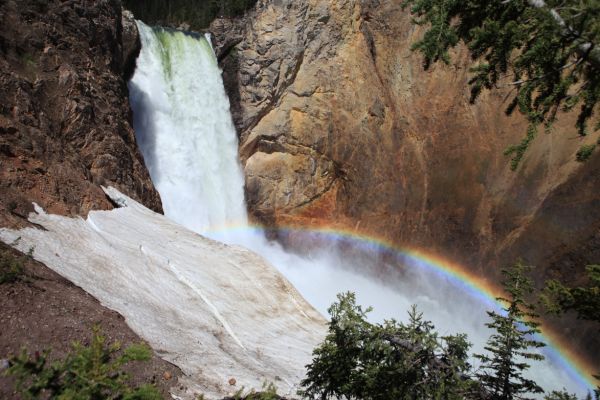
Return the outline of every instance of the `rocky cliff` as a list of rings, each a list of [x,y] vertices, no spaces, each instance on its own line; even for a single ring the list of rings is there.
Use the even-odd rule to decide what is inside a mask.
[[[0,150],[0,226],[23,224],[33,201],[56,213],[85,215],[90,209],[106,209],[112,207],[98,185],[111,183],[155,210],[161,210],[160,199],[151,182],[135,143],[125,79],[139,50],[139,43],[132,20],[122,23],[120,2],[115,0],[70,1],[0,0]]]
[[[212,26],[241,141],[240,152],[245,169],[248,207],[257,219],[270,225],[333,226],[379,236],[397,244],[427,248],[476,269],[491,271],[520,257],[549,271],[580,271],[585,263],[600,259],[598,240],[600,233],[600,157],[597,151],[587,163],[578,163],[574,156],[580,146],[596,139],[577,137],[571,115],[563,115],[550,134],[540,133],[517,170],[513,172],[503,149],[522,140],[527,124],[519,114],[508,118],[504,112],[511,94],[508,85],[482,95],[475,104],[469,104],[467,53],[464,48],[453,52],[454,65],[437,65],[425,72],[421,57],[409,49],[420,33],[397,2],[370,0],[339,0],[263,1],[243,20],[216,20]]]

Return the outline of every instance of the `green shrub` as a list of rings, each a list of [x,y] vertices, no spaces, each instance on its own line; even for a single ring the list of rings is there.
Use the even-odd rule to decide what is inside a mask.
[[[588,160],[592,154],[595,149],[596,145],[595,144],[592,144],[588,145],[584,145],[580,147],[576,154],[576,160],[580,162],[583,162]]]
[[[283,398],[277,394],[277,387],[272,383],[268,383],[263,383],[262,391],[258,392],[252,390],[246,393],[244,391],[244,386],[240,389],[231,397],[225,398],[225,400],[279,400]]]
[[[575,394],[571,394],[564,390],[560,391],[553,391],[549,394],[545,396],[544,395],[544,400],[578,400],[576,395]]]
[[[119,399],[126,400],[158,400],[162,397],[153,385],[144,385],[135,389],[128,384],[129,376],[122,369],[124,365],[132,361],[147,360],[151,358],[151,351],[146,345],[140,344],[132,345],[121,351],[119,342],[108,345],[96,326],[93,333],[90,346],[84,346],[78,343],[74,344],[71,352],[62,360],[50,364],[48,360],[49,350],[41,354],[37,352],[31,357],[24,348],[20,355],[9,360],[9,367],[5,373],[16,378],[16,390],[26,399],[51,398],[74,400]]]
[[[6,250],[0,252],[0,284],[7,283],[13,283],[24,279],[25,274],[24,271],[24,257],[16,257],[10,252]]]

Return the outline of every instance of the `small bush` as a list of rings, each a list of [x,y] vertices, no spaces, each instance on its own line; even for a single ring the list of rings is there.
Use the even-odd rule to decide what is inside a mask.
[[[251,390],[250,392],[244,393],[244,388],[239,389],[232,397],[225,398],[224,400],[283,400],[283,398],[277,394],[277,387],[272,383],[268,383],[263,383],[262,391],[258,392]]]
[[[24,257],[16,257],[8,251],[0,251],[0,284],[9,283],[13,283],[24,279],[25,274],[24,271]]]
[[[591,156],[596,147],[595,143],[590,145],[582,145],[576,154],[576,160],[580,162],[584,162],[588,160]]]
[[[108,346],[105,339],[95,327],[91,343],[88,347],[75,342],[71,351],[65,359],[49,364],[48,360],[49,350],[41,354],[37,352],[31,357],[24,348],[21,354],[9,360],[9,367],[5,374],[16,377],[16,390],[26,399],[50,398],[86,400],[97,399],[147,400],[158,400],[162,397],[153,385],[144,385],[135,389],[128,384],[129,377],[122,369],[124,365],[132,361],[147,360],[151,358],[151,351],[146,345],[140,344],[130,346],[122,351],[118,342]]]
[[[576,395],[575,394],[571,394],[564,390],[560,391],[553,391],[549,394],[545,396],[544,395],[544,400],[578,400]]]

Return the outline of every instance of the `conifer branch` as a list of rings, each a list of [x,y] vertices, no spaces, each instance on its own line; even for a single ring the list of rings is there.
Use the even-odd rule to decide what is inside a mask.
[[[548,10],[557,23],[565,30],[565,35],[572,35],[583,40],[580,33],[575,30],[565,22],[556,9],[549,8],[544,0],[528,0],[529,4],[534,7]],[[578,52],[582,58],[587,59],[595,68],[600,69],[600,49],[593,43],[589,41],[586,41],[578,45]],[[502,2],[507,4],[507,1]]]

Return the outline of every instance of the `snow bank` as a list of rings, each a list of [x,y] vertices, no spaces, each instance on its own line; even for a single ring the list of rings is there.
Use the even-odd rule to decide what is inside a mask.
[[[243,387],[261,389],[263,382],[273,382],[281,393],[294,393],[304,374],[304,367],[311,359],[312,349],[324,338],[326,322],[278,271],[259,256],[240,247],[226,245],[201,236],[148,209],[111,187],[104,191],[120,208],[109,211],[93,211],[84,219],[47,214],[37,205],[28,220],[46,229],[27,228],[20,230],[0,229],[1,240],[24,252],[34,247],[33,256],[98,299],[103,305],[122,314],[131,328],[151,345],[162,358],[178,366],[185,375],[180,383],[185,387],[183,398],[192,398],[195,393],[203,393],[209,398],[217,398]],[[236,386],[228,385],[229,378],[236,378]]]

